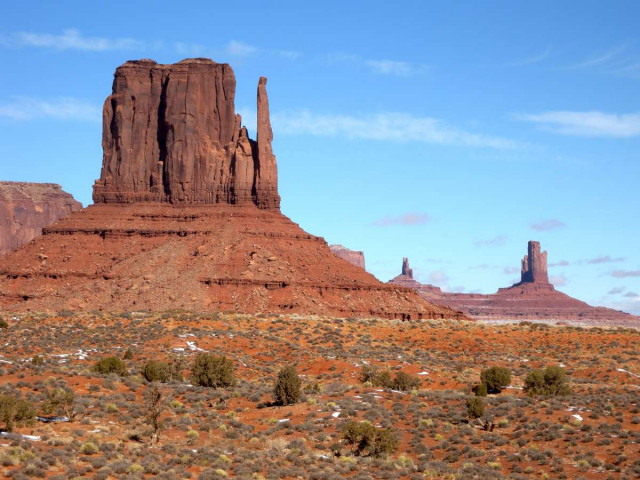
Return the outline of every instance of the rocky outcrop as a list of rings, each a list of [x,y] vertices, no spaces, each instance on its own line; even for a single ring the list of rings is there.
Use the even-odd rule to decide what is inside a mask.
[[[537,241],[528,241],[528,254],[524,256],[521,262],[521,283],[549,283],[547,268],[547,251],[541,252],[540,243]]]
[[[39,236],[42,232],[42,228],[48,226],[72,213],[81,209],[82,205],[73,198],[73,196],[63,191],[60,185],[47,183],[7,182],[0,182],[0,256],[13,250]]]
[[[276,162],[271,146],[272,137],[265,78],[258,83],[258,112],[257,141],[250,140],[233,108],[235,81],[231,67],[198,58],[173,65],[159,65],[152,61],[128,62],[116,71],[113,92],[105,104],[103,142],[104,153],[102,173],[93,190],[96,203],[44,230],[41,238],[6,257],[0,265],[0,308],[11,311],[112,310],[125,311],[182,309],[199,312],[227,310],[246,313],[293,313],[353,317],[378,317],[398,319],[466,318],[462,313],[429,303],[411,289],[381,283],[372,275],[332,254],[324,239],[308,234],[279,211]]]
[[[640,318],[624,312],[602,307],[594,307],[558,291],[548,282],[547,263],[547,252],[541,252],[539,242],[531,240],[528,244],[528,253],[522,261],[522,278],[520,282],[507,288],[501,288],[494,294],[458,293],[443,292],[439,287],[418,282],[413,279],[412,270],[408,268],[407,258],[403,259],[402,274],[392,279],[389,283],[414,289],[424,298],[431,302],[448,306],[453,309],[461,311],[473,318],[491,322],[514,321],[537,321],[549,323],[564,323],[585,326],[623,326],[640,327]]]
[[[249,138],[234,107],[236,81],[233,70],[226,64],[218,64],[208,59],[187,59],[176,64],[162,65],[150,60],[130,61],[117,68],[111,94],[105,102],[103,112],[103,163],[100,179],[95,182],[93,197],[95,203],[167,202],[174,204],[239,204],[252,203],[263,209],[279,209],[279,200],[275,158],[271,150],[271,131],[265,78],[261,78],[258,87],[258,143]]]
[[[330,249],[333,254],[343,259],[352,264],[365,270],[365,261],[364,252],[351,250],[341,245],[330,245]]]

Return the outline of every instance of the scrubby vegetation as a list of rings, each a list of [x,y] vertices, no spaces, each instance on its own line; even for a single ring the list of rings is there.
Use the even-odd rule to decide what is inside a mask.
[[[500,393],[503,389],[511,384],[511,371],[505,367],[496,367],[494,366],[482,371],[480,376],[481,380],[481,385],[485,385],[488,393]]]
[[[35,419],[36,413],[35,409],[32,403],[27,400],[11,395],[2,395],[0,398],[0,421],[4,426],[4,430],[11,432],[16,426],[33,425]]]
[[[108,314],[99,312],[63,318],[26,315],[12,321],[0,354],[0,395],[31,404],[31,414],[12,415],[12,432],[0,436],[0,477],[17,480],[83,478],[109,479],[160,478],[316,479],[431,478],[568,478],[599,479],[636,478],[640,473],[636,450],[640,437],[640,411],[636,375],[640,375],[640,334],[636,331],[527,325],[489,326],[467,322],[358,320],[276,315],[245,316],[222,313],[203,316],[185,312]],[[216,370],[198,358],[206,352],[218,352],[234,379],[214,388],[163,374],[151,382],[144,374],[151,361],[170,366],[181,376],[190,376],[196,364],[206,373]],[[532,385],[545,385],[546,366],[562,364],[570,395],[533,394],[526,380],[534,369],[543,372]],[[497,395],[476,398],[483,365],[509,365],[511,386]],[[296,403],[281,404],[274,401],[274,387],[282,367],[294,365],[302,393]],[[127,348],[132,352],[125,365],[129,375],[91,371],[98,360],[111,357],[124,358]],[[552,368],[549,383],[562,392]]]
[[[233,385],[234,381],[234,370],[232,361],[223,356],[216,356],[210,353],[202,353],[196,356],[191,372],[191,381],[196,385],[213,388],[227,387]]]
[[[121,376],[126,376],[128,373],[126,365],[124,361],[117,357],[111,356],[112,357],[101,358],[93,367],[93,371],[102,374],[115,374]]]
[[[527,376],[524,383],[524,391],[531,396],[540,395],[569,395],[571,392],[568,382],[565,369],[557,366],[551,366],[544,369],[536,369],[530,372]]]
[[[273,394],[275,403],[278,405],[291,405],[296,403],[300,400],[302,381],[296,371],[295,367],[291,366],[284,366],[278,373],[274,386]]]

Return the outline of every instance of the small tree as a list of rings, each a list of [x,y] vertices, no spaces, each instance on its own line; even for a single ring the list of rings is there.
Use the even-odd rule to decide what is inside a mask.
[[[77,413],[74,409],[74,393],[71,389],[65,388],[54,388],[56,389],[47,390],[46,395],[46,399],[42,406],[43,412],[48,415],[52,414],[57,415],[64,415],[72,422],[76,417]]]
[[[421,381],[418,377],[412,376],[402,371],[398,371],[393,381],[392,386],[393,390],[405,391],[409,391],[418,388],[420,385]]]
[[[484,383],[480,383],[475,389],[475,395],[478,397],[487,397],[488,393],[487,389],[487,385]]]
[[[0,421],[5,425],[5,429],[10,432],[13,431],[14,426],[31,425],[35,422],[36,412],[32,403],[26,400],[9,395],[2,395],[0,398]]]
[[[160,417],[166,408],[167,404],[164,392],[157,383],[152,383],[144,393],[145,402],[147,410],[147,421],[152,429],[152,433],[150,443],[154,444],[158,442],[161,429],[162,429],[163,425],[160,421]]]
[[[196,385],[214,388],[227,387],[234,384],[233,362],[223,356],[215,356],[210,353],[200,353],[195,359],[192,369],[191,380]]]
[[[121,376],[125,376],[128,374],[125,362],[117,357],[114,356],[110,357],[106,357],[101,359],[93,366],[92,371],[102,374],[107,374],[114,373]]]
[[[8,322],[1,317],[0,318],[0,329],[7,329],[9,327]]]
[[[397,450],[399,443],[398,439],[390,429],[377,429],[369,421],[357,422],[350,420],[344,426],[342,430],[342,437],[346,444],[351,446],[352,453],[355,455],[362,455],[366,452],[369,455],[378,457],[393,453]]]
[[[143,367],[141,372],[143,376],[146,380],[150,382],[157,381],[163,383],[168,382],[171,377],[169,364],[165,362],[156,360],[149,360]]]
[[[472,419],[476,419],[482,417],[485,411],[485,407],[484,402],[481,397],[476,396],[468,399],[466,403],[468,416]]]
[[[504,387],[510,385],[511,381],[511,373],[509,369],[505,367],[491,367],[481,372],[481,382],[486,385],[488,393],[500,393]]]
[[[566,375],[566,371],[562,368],[557,366],[551,366],[544,369],[536,369],[530,372],[525,379],[524,392],[531,396],[540,395],[569,395],[571,392]]]
[[[273,393],[276,405],[291,405],[296,403],[300,400],[302,381],[298,375],[294,366],[285,366],[279,371],[278,376],[275,382]]]

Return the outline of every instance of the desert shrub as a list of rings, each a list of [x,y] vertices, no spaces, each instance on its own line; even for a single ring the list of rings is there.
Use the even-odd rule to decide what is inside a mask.
[[[107,374],[114,373],[121,376],[125,376],[128,374],[125,362],[117,357],[113,356],[111,357],[106,357],[101,359],[93,366],[92,371],[102,374]]]
[[[475,391],[475,395],[478,397],[485,397],[488,395],[488,391],[487,386],[485,383],[481,383],[476,387]]]
[[[419,387],[421,382],[420,378],[413,376],[401,371],[397,372],[392,384],[392,388],[396,390],[403,391],[409,391],[415,389]]]
[[[474,419],[479,418],[483,416],[485,411],[485,407],[484,402],[481,397],[476,396],[468,399],[466,403],[467,410],[467,414],[469,418]]]
[[[349,420],[344,426],[342,430],[342,437],[346,444],[351,446],[352,453],[355,455],[361,455],[365,454],[378,457],[396,452],[400,442],[390,429],[375,428],[369,421],[357,422]]]
[[[300,400],[302,382],[296,371],[295,367],[291,366],[284,366],[279,372],[274,385],[273,395],[276,404],[281,405],[291,405],[296,403]]]
[[[210,353],[202,353],[196,356],[192,369],[191,380],[193,384],[206,387],[217,388],[230,386],[234,384],[233,362],[223,356],[216,356]]]
[[[123,357],[124,360],[129,360],[133,359],[133,353],[131,349],[129,348],[128,348],[125,353]]]
[[[32,359],[31,361],[32,365],[37,367],[40,366],[44,365],[45,362],[43,357],[39,355],[35,355]]]
[[[85,442],[80,448],[81,453],[85,454],[86,455],[92,455],[98,453],[99,450],[97,446],[92,442]]]
[[[0,328],[3,329],[7,329],[9,326],[8,322],[2,318],[0,316]]]
[[[566,375],[565,369],[557,366],[551,366],[544,369],[536,369],[530,372],[525,379],[524,392],[531,396],[540,395],[544,395],[548,396],[555,395],[569,395],[571,392]]]
[[[30,425],[34,423],[36,414],[35,408],[31,402],[11,395],[2,395],[0,398],[0,420],[5,426],[5,430],[11,432],[15,426]]]
[[[509,369],[505,367],[491,367],[480,372],[481,382],[486,385],[488,393],[500,393],[504,387],[510,385],[511,381],[511,373]]]
[[[48,415],[52,414],[57,415],[65,415],[69,420],[73,420],[75,416],[74,405],[74,392],[67,388],[57,388],[53,389],[47,390],[46,394],[46,398],[42,406],[43,412]]]
[[[146,380],[150,382],[157,381],[164,383],[170,380],[171,376],[170,367],[168,363],[162,361],[154,360],[149,360],[143,367],[141,372],[143,376]]]

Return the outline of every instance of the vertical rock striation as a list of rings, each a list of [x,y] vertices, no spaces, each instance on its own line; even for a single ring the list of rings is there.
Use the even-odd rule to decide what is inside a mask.
[[[412,279],[413,279],[413,271],[409,266],[409,261],[407,257],[403,257],[402,270],[402,271],[401,275],[406,276]]]
[[[540,243],[537,241],[528,241],[528,254],[524,256],[521,262],[521,283],[540,283],[549,284],[547,268],[547,251],[541,252]]]
[[[188,203],[207,204],[223,203],[234,204],[252,203],[263,209],[279,209],[275,158],[271,150],[271,134],[265,78],[261,78],[258,88],[258,132],[262,139],[257,143],[249,138],[234,105],[236,80],[230,65],[216,63],[208,59],[187,59],[175,64],[162,65],[150,60],[129,61],[116,69],[112,92],[105,102],[103,112],[103,163],[100,179],[95,182],[93,197],[95,203],[168,202],[174,204]]]

